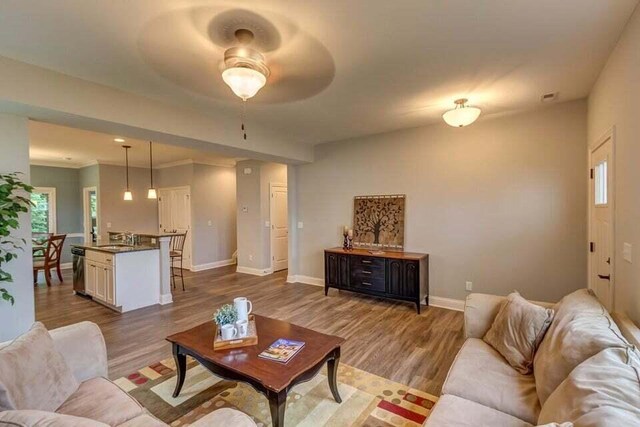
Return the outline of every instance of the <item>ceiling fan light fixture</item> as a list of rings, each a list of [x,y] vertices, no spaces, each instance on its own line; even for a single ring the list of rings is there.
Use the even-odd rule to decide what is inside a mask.
[[[222,73],[222,77],[224,81],[231,89],[234,93],[244,101],[255,96],[260,89],[265,86],[268,77],[270,72],[265,62],[263,55],[251,48],[244,46],[230,48],[225,51],[225,69]]]
[[[481,113],[481,109],[476,107],[470,107],[465,104],[469,101],[465,98],[454,101],[457,107],[444,113],[442,117],[447,124],[453,127],[462,127],[470,125],[477,120]]]

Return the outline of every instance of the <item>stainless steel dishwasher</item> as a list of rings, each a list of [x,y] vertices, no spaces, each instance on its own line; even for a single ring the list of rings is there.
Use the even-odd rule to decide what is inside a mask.
[[[74,292],[80,294],[85,295],[85,249],[77,247],[72,247],[71,252],[73,256],[72,264],[73,266],[73,288]]]

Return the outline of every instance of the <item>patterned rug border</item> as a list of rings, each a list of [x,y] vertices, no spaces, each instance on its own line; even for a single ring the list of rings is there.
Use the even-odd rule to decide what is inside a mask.
[[[343,402],[340,406],[332,400],[326,381],[326,366],[311,382],[299,384],[288,394],[286,419],[294,405],[305,406],[304,413],[313,418],[314,425],[337,426],[346,424],[338,422],[343,411],[353,417],[354,412],[360,411],[357,417],[349,420],[349,425],[379,427],[417,427],[423,424],[438,398],[426,392],[378,376],[342,363],[339,367],[338,380]],[[225,407],[239,410],[250,416],[259,427],[271,426],[271,420],[266,398],[245,383],[224,380],[209,372],[193,359],[188,359],[187,380],[180,397],[173,399],[169,396],[173,389],[176,366],[173,358],[168,358],[137,370],[129,375],[117,379],[113,382],[130,394],[155,416],[174,427],[186,426],[213,411]],[[190,396],[189,388],[190,376],[198,375],[199,381],[192,377],[193,389]],[[305,419],[287,425],[292,427],[310,421]],[[343,388],[352,391],[348,396],[344,395]],[[318,419],[326,419],[320,424],[314,423]]]

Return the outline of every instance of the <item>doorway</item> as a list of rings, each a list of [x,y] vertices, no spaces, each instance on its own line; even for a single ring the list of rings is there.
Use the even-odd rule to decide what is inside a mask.
[[[590,238],[589,257],[589,288],[593,290],[602,304],[611,312],[614,308],[614,268],[615,264],[614,225],[614,197],[615,193],[614,178],[614,143],[613,132],[611,131],[590,149],[589,212],[589,234]]]
[[[279,183],[270,183],[270,203],[271,259],[271,265],[273,272],[284,270],[288,268],[288,210],[287,185]]]
[[[85,242],[96,242],[98,234],[98,209],[97,205],[98,201],[97,196],[97,187],[85,187],[83,190],[83,231]]]
[[[190,186],[181,187],[161,188],[158,191],[159,227],[159,233],[187,233],[183,253],[183,266],[190,270],[192,267],[192,256],[191,215],[190,192]]]

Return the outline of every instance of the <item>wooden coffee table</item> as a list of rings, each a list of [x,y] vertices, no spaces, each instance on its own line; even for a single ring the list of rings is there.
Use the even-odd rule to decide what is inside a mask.
[[[186,331],[171,335],[166,339],[172,343],[177,369],[177,381],[173,397],[178,397],[184,382],[186,371],[186,356],[191,356],[213,373],[223,378],[247,383],[266,396],[269,401],[273,426],[279,427],[284,425],[284,419],[287,393],[297,384],[310,380],[315,376],[325,363],[327,363],[329,387],[336,402],[341,403],[337,385],[337,373],[340,356],[340,346],[345,340],[339,337],[324,334],[285,322],[261,316],[255,314],[255,319],[258,336],[258,345],[233,349],[213,351],[213,345],[216,328],[213,322],[207,322]],[[286,364],[260,358],[257,356],[279,338],[291,339],[305,342],[305,346]]]

